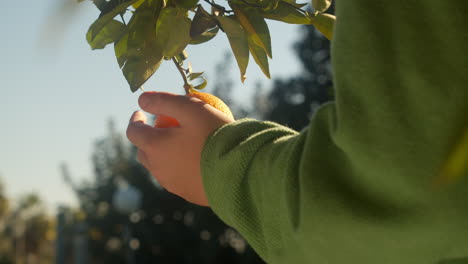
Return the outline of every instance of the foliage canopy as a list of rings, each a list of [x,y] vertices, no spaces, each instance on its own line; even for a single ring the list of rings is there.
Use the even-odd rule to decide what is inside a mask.
[[[270,78],[268,59],[273,55],[269,29],[265,19],[270,19],[292,24],[301,24],[312,25],[331,40],[335,16],[324,13],[331,4],[331,0],[316,0],[312,1],[315,12],[310,12],[303,9],[306,4],[298,3],[294,0],[227,0],[227,6],[219,5],[213,1],[203,0],[212,9],[208,12],[198,0],[92,0],[101,13],[98,18],[90,27],[86,36],[88,42],[92,49],[101,49],[113,43],[116,57],[119,65],[132,91],[136,91],[155,73],[164,60],[172,60],[183,75],[187,92],[190,88],[203,88],[207,84],[201,73],[192,73],[191,68],[183,69],[183,62],[187,57],[185,49],[188,45],[197,45],[208,41],[215,37],[220,30],[226,34],[240,71],[241,82],[244,82],[250,54],[266,76]],[[203,84],[197,87],[190,85],[189,80],[203,78]],[[123,15],[131,15],[130,21],[126,23]],[[117,20],[118,15],[121,21]]]

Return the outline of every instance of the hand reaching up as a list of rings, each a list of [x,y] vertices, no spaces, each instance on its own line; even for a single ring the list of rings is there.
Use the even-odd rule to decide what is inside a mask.
[[[138,149],[138,160],[145,166],[164,188],[190,202],[208,207],[208,203],[203,185],[200,165],[201,155],[205,142],[210,134],[223,125],[233,122],[234,119],[206,103],[196,98],[186,96],[155,92],[145,92],[139,98],[139,104],[142,110],[154,115],[162,115],[175,118],[180,126],[167,128],[158,128],[146,123],[146,115],[140,111],[133,112],[127,130],[127,137]]]

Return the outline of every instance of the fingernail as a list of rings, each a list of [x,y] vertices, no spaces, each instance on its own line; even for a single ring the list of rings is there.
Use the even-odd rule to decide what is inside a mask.
[[[137,110],[138,111],[134,111],[130,118],[129,123],[136,122],[140,121],[141,123],[141,118],[139,116],[141,113],[141,111]]]

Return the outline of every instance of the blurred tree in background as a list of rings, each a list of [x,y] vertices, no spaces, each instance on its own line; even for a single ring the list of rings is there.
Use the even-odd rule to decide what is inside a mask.
[[[82,221],[86,223],[89,253],[89,263],[232,263],[263,263],[252,251],[238,234],[218,219],[210,209],[192,204],[162,189],[148,173],[135,159],[135,149],[125,144],[122,136],[116,133],[111,121],[108,136],[96,142],[95,149],[93,156],[94,174],[93,181],[79,184],[74,183],[65,168],[64,173],[66,180],[75,191],[79,199],[83,217]],[[116,193],[122,185],[129,185],[137,188],[142,195],[141,207],[128,215],[120,213],[115,207],[113,200]],[[125,239],[126,232],[130,232],[130,239]]]
[[[332,77],[330,59],[330,46],[329,41],[311,27],[302,27],[303,38],[300,42],[296,43],[295,48],[303,67],[303,71],[300,75],[287,79],[275,79],[273,86],[267,97],[267,108],[260,111],[263,119],[277,122],[297,130],[304,128],[309,123],[311,116],[316,108],[320,105],[332,99]]]
[[[39,196],[33,193],[24,195],[15,203],[11,203],[6,196],[3,185],[0,183],[0,264],[16,263],[17,264],[29,263],[38,264],[47,264],[53,262],[53,253],[54,255],[53,241],[55,237],[54,228],[54,222],[47,213],[44,203]]]
[[[6,235],[7,224],[7,220],[9,212],[9,201],[6,196],[4,187],[3,183],[0,183],[0,264],[12,263],[12,241],[9,240]]]
[[[300,130],[307,126],[313,113],[316,108],[325,102],[332,100],[332,70],[330,58],[330,42],[320,33],[310,26],[300,26],[301,38],[294,46],[298,58],[302,65],[302,71],[299,75],[284,79],[275,79],[272,87],[267,94],[260,94],[255,97],[256,114],[263,119],[273,121],[287,126],[296,130]],[[334,5],[331,6],[330,12],[334,12]]]

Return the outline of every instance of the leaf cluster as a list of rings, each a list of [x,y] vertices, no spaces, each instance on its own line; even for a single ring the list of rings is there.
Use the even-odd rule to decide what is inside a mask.
[[[101,12],[98,18],[90,27],[86,36],[88,42],[92,49],[101,49],[113,43],[117,61],[132,91],[136,91],[155,73],[164,60],[173,60],[184,78],[185,86],[187,92],[192,88],[203,88],[206,84],[206,80],[200,73],[192,73],[190,69],[182,69],[183,63],[187,56],[185,50],[188,45],[196,45],[204,43],[212,39],[221,31],[226,34],[240,71],[241,82],[245,80],[250,54],[266,76],[270,79],[269,61],[272,57],[272,48],[270,34],[266,19],[276,20],[292,24],[304,24],[313,25],[328,38],[331,39],[335,17],[329,14],[323,13],[331,4],[331,0],[313,0],[312,4],[315,11],[311,13],[302,9],[306,4],[297,3],[296,0],[227,0],[227,6],[204,0],[212,10],[207,10],[196,0],[92,0]],[[198,78],[203,79],[202,83],[196,87],[189,82]],[[123,18],[130,13],[131,17],[127,25]],[[115,17],[120,17],[120,21]]]

